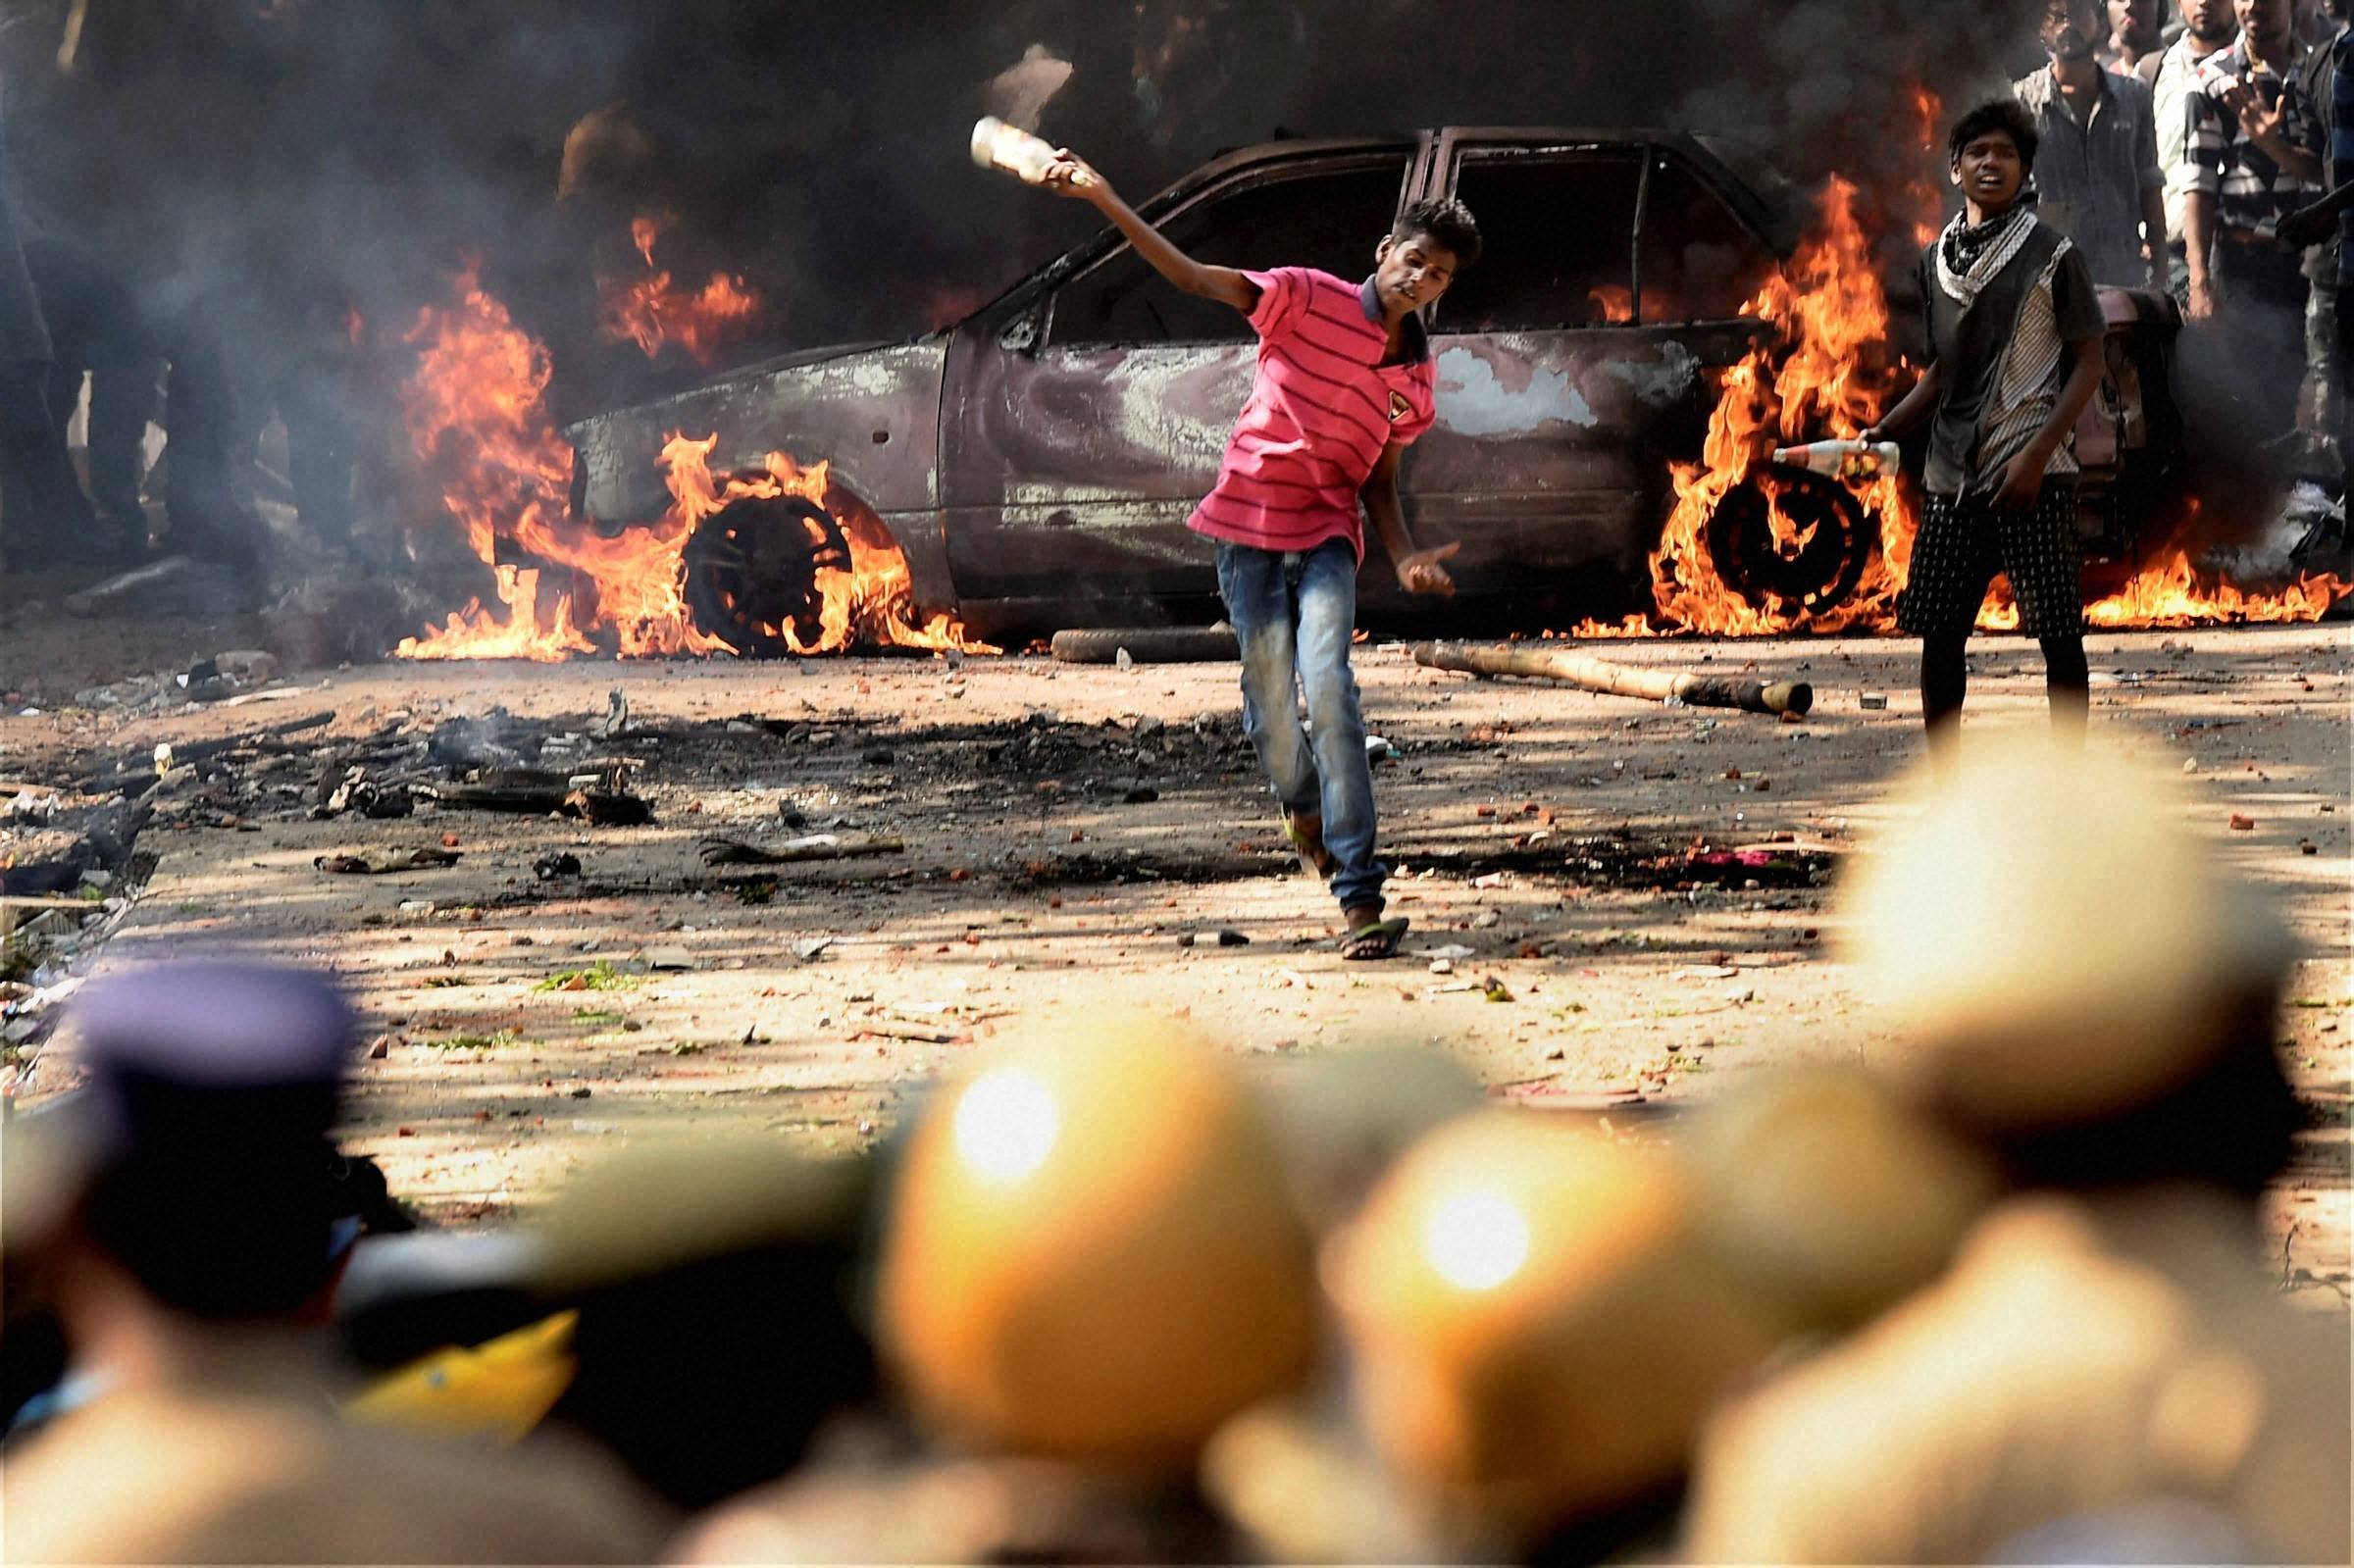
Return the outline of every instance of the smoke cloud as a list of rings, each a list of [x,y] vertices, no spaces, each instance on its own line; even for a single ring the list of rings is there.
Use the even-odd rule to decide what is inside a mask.
[[[1068,82],[1074,71],[1072,64],[1051,54],[1043,44],[1033,43],[1018,62],[993,78],[985,89],[984,100],[993,115],[1023,129],[1036,131],[1045,108]]]

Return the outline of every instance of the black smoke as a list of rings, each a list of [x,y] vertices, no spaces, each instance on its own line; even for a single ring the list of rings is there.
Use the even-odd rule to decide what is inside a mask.
[[[1943,8],[1903,0],[1663,0],[1624,7],[1496,0],[1465,8],[1425,0],[1024,0],[994,9],[880,0],[829,5],[722,0],[90,0],[73,72],[55,62],[73,0],[16,0],[0,47],[23,196],[38,221],[100,246],[167,311],[226,298],[263,323],[289,300],[345,296],[373,320],[402,321],[468,256],[558,352],[567,414],[699,373],[689,363],[653,367],[593,332],[596,258],[625,246],[631,207],[675,211],[681,272],[721,267],[745,274],[771,303],[762,333],[735,351],[743,360],[809,343],[905,335],[984,299],[1088,228],[1092,215],[979,175],[966,160],[965,135],[992,79],[1039,44],[1076,69],[1044,112],[1043,133],[1086,150],[1131,194],[1146,194],[1220,149],[1277,136],[1392,132],[1450,123],[1677,127],[1740,138],[1804,188],[1843,170],[1896,214],[1942,184],[1941,157],[1921,154],[1916,83],[1958,108],[2031,60],[2030,0]],[[645,137],[650,165],[585,197],[554,199],[567,131],[585,115],[617,103]]]

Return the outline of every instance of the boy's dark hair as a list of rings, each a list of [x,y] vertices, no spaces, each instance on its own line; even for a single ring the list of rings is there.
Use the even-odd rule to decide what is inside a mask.
[[[1483,245],[1477,224],[1470,212],[1460,201],[1451,198],[1431,198],[1410,204],[1398,216],[1391,232],[1394,239],[1402,240],[1420,233],[1455,255],[1458,273],[1475,265]]]
[[[1972,141],[1988,133],[1999,132],[2007,134],[2017,148],[2024,173],[2032,171],[2040,138],[2031,117],[2016,99],[2006,98],[1980,104],[1964,115],[1956,122],[1949,136],[1949,163],[1958,164],[1964,149]]]

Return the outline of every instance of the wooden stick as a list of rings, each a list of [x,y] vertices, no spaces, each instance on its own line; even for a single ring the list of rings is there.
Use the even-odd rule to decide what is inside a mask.
[[[1490,676],[1514,676],[1548,680],[1598,692],[1662,700],[1673,698],[1687,705],[1725,708],[1770,714],[1810,712],[1813,698],[1812,684],[1802,682],[1766,683],[1629,667],[1559,648],[1423,641],[1412,648],[1416,662],[1427,667]]]
[[[841,837],[831,835],[819,835],[789,841],[774,848],[764,848],[735,840],[715,838],[705,840],[700,849],[701,860],[708,866],[735,864],[773,865],[898,853],[904,850],[904,842],[897,836]]]

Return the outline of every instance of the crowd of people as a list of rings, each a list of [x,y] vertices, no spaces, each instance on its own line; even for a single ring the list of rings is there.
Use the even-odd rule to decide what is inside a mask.
[[[2220,346],[2247,414],[2245,429],[2268,437],[2286,434],[2301,417],[2317,432],[2340,438],[2354,310],[2338,311],[2354,211],[2337,192],[2354,178],[2354,123],[2339,128],[2354,106],[2354,76],[2339,77],[2354,53],[2342,0],[2178,0],[2171,23],[2154,0],[2049,0],[2039,32],[2048,63],[2013,84],[2041,137],[2036,176],[2042,218],[2081,248],[2097,284],[2172,291],[2193,329]]]
[[[1989,744],[1923,778],[1840,889],[1838,921],[1864,1012],[1827,1066],[1756,1071],[1671,1121],[1499,1107],[1439,1051],[1375,1045],[1256,1065],[1154,1018],[996,1045],[940,1085],[874,1152],[818,1159],[760,1123],[709,1120],[585,1167],[513,1228],[490,1235],[415,1230],[372,1167],[333,1142],[357,1019],[324,977],[248,963],[194,960],[105,976],[77,998],[68,1048],[85,1087],[8,1127],[5,1542],[9,1561],[2347,1561],[2350,1368],[2344,1313],[2290,1305],[2265,1262],[2258,1204],[2304,1123],[2274,1041],[2291,947],[2280,922],[2187,834],[2171,785],[2124,761],[2040,741]]]

